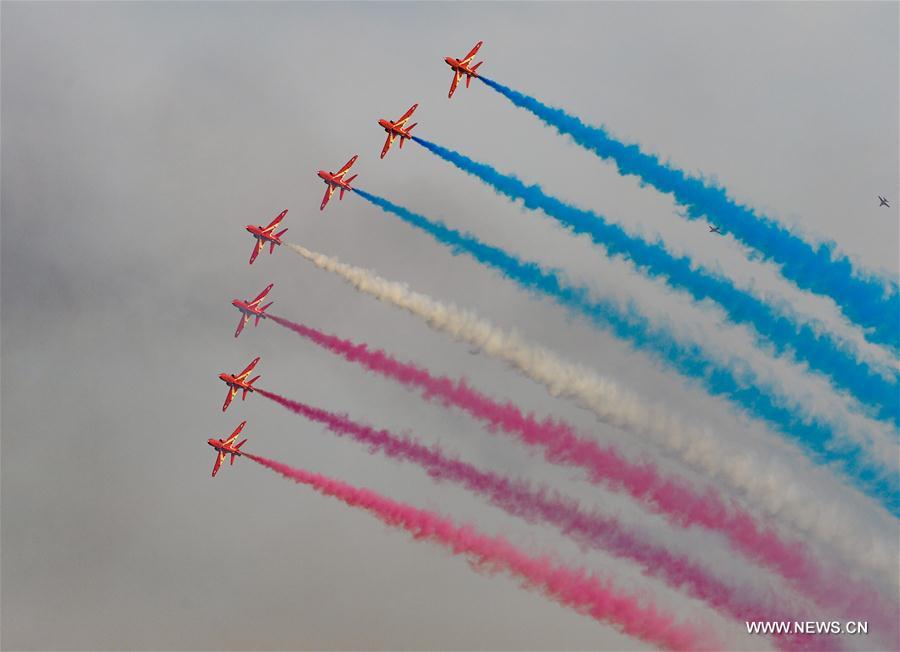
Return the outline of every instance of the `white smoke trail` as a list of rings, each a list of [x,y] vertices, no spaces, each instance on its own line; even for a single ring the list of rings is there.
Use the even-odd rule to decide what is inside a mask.
[[[431,327],[505,362],[533,380],[544,385],[552,396],[570,398],[592,412],[603,422],[648,439],[713,480],[723,483],[769,514],[780,518],[799,531],[810,534],[860,567],[884,577],[895,578],[897,569],[895,546],[873,537],[855,509],[833,503],[827,504],[800,482],[792,469],[768,459],[752,459],[746,450],[727,450],[710,430],[690,424],[667,408],[644,399],[628,388],[585,367],[565,361],[545,348],[528,342],[515,332],[505,331],[472,313],[412,291],[405,284],[386,280],[368,270],[343,263],[336,259],[288,242],[288,247],[319,268],[336,274],[360,291],[405,310],[421,318]]]

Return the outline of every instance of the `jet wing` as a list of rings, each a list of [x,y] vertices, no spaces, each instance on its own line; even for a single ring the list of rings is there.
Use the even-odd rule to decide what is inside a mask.
[[[264,298],[274,285],[273,283],[270,283],[258,296],[249,303],[249,306],[256,307],[259,302]]]
[[[479,41],[473,48],[460,62],[462,65],[466,65],[473,59],[475,55],[482,45],[484,41]]]
[[[455,91],[461,79],[461,73],[458,71],[454,71],[454,75],[448,96],[448,98],[451,98]]]
[[[274,230],[283,219],[286,215],[289,210],[285,209],[266,227],[265,231],[269,231]]]
[[[253,252],[249,261],[249,264],[252,264],[256,259],[261,250],[262,246],[262,239],[257,237]]]
[[[386,154],[389,150],[393,143],[395,138],[394,132],[388,133],[388,135],[386,140],[382,151],[380,157],[383,159]]]
[[[237,377],[238,380],[245,380],[249,374],[259,361],[261,357],[256,357]]]
[[[416,103],[400,118],[395,122],[395,127],[402,127],[405,123],[411,116],[417,108],[418,104]]]
[[[229,437],[226,443],[233,443],[237,438],[240,433],[246,424],[246,420],[240,423]]]
[[[237,438],[239,434],[245,425],[246,424],[246,420],[239,424],[233,432],[223,443],[226,445],[232,444]]]
[[[337,178],[341,178],[345,174],[358,158],[358,155],[354,155],[334,176]]]
[[[225,453],[221,451],[217,451],[217,455],[212,472],[211,477],[215,477],[218,471],[226,457]]]
[[[240,321],[235,332],[235,337],[238,337],[249,320],[249,315],[242,313]]]
[[[235,386],[229,386],[228,391],[222,410],[226,411],[228,407],[234,398],[237,394],[238,390]]]
[[[335,186],[329,185],[326,190],[324,197],[320,206],[320,210],[323,210],[331,198],[335,191]]]

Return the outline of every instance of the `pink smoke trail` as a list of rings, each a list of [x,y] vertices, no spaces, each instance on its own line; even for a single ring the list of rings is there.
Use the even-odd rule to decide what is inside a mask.
[[[532,557],[499,536],[492,537],[481,534],[470,525],[458,526],[452,521],[435,513],[391,500],[369,490],[355,487],[322,475],[316,474],[245,452],[246,457],[300,484],[308,485],[320,493],[337,498],[346,504],[367,511],[386,524],[406,530],[416,539],[429,540],[446,548],[456,555],[464,555],[475,569],[487,573],[506,572],[518,578],[524,587],[539,589],[549,598],[607,625],[652,644],[675,650],[705,650],[719,647],[710,637],[710,628],[677,622],[675,618],[638,597],[620,591],[607,580],[598,578],[584,570],[556,564],[547,557]]]
[[[784,605],[772,604],[765,606],[755,604],[743,597],[747,593],[738,587],[727,586],[684,557],[673,554],[658,546],[641,540],[622,526],[617,519],[586,512],[575,501],[543,488],[534,489],[526,482],[512,480],[491,472],[484,471],[443,453],[436,447],[427,447],[407,437],[354,422],[346,416],[307,405],[258,388],[257,393],[312,421],[321,423],[338,436],[347,436],[368,446],[371,452],[381,451],[390,458],[416,463],[437,481],[448,480],[461,485],[511,514],[532,523],[539,521],[552,525],[584,547],[602,548],[614,555],[637,563],[645,574],[660,579],[676,590],[681,590],[740,622],[780,619],[787,619],[788,610]],[[810,636],[784,636],[776,638],[776,642],[782,649],[800,649],[814,644],[816,651],[825,650],[831,642]]]
[[[737,550],[750,559],[787,579],[798,590],[823,606],[858,615],[888,632],[895,632],[895,609],[873,589],[843,573],[827,572],[816,562],[807,546],[799,541],[784,541],[773,529],[765,529],[747,512],[733,501],[723,499],[711,487],[700,493],[684,481],[662,475],[651,462],[633,463],[610,447],[603,447],[579,434],[567,423],[549,418],[539,420],[532,414],[525,414],[511,402],[498,402],[470,387],[465,381],[433,376],[424,368],[400,361],[382,350],[371,350],[364,344],[358,344],[276,316],[271,316],[272,320],[331,352],[410,388],[419,390],[424,398],[459,408],[486,424],[491,432],[503,432],[528,445],[543,448],[544,458],[555,464],[581,467],[587,471],[591,481],[627,493],[650,509],[665,516],[674,524],[682,527],[699,526],[720,533]]]

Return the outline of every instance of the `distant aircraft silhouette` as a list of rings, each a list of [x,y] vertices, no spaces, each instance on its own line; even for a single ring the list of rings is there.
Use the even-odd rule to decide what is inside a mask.
[[[890,207],[890,205],[885,197],[878,195],[878,197],[880,201],[879,207],[883,206],[888,207]]]
[[[709,231],[711,233],[716,233],[721,235],[722,234],[718,226],[708,225]]]

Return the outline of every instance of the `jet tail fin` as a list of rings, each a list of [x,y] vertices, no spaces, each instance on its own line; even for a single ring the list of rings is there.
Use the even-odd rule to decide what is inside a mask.
[[[347,187],[341,186],[340,192],[339,199],[343,199],[345,191],[350,190],[349,185],[355,178],[357,178],[358,174],[355,174],[345,180]]]
[[[471,67],[471,69],[473,72],[477,70],[484,62],[485,61],[481,61]]]
[[[246,438],[234,446],[235,451],[239,451],[241,447],[247,440]],[[233,465],[235,460],[239,453],[233,452],[232,451],[231,456],[230,465]]]
[[[281,231],[275,234],[275,237],[280,239],[288,230],[287,228],[286,228]]]
[[[419,123],[413,123],[413,124],[409,126],[406,130],[408,132],[409,132]]]
[[[256,388],[252,388],[252,384],[258,380],[261,376],[259,375],[247,382],[247,387],[242,389],[242,400],[245,400],[248,394]]]
[[[259,310],[260,314],[255,315],[255,326],[258,326],[262,318],[267,317],[263,313],[275,302],[273,301],[261,306]]]

